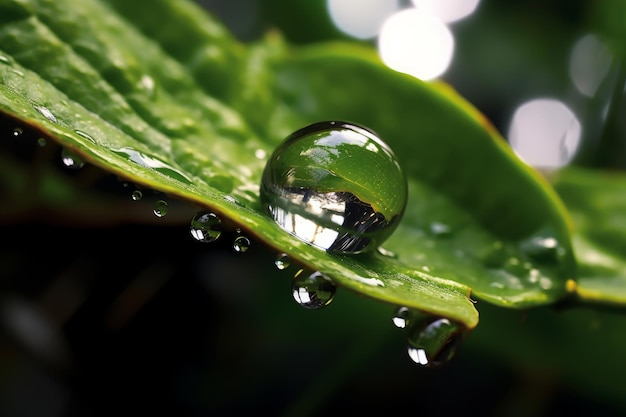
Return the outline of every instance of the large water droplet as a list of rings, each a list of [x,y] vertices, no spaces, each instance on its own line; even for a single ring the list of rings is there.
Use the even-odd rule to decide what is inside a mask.
[[[168,205],[166,201],[162,200],[158,200],[155,205],[154,209],[153,210],[154,214],[158,217],[163,217],[167,215],[168,211]]]
[[[221,236],[222,230],[222,223],[220,218],[216,214],[205,211],[200,211],[192,218],[190,226],[190,232],[193,238],[194,238],[200,242],[207,243],[214,242]]]
[[[446,318],[430,318],[432,319],[412,325],[409,331],[407,352],[412,360],[418,364],[431,367],[443,365],[452,359],[461,340],[459,326]]]
[[[296,302],[303,307],[309,309],[319,309],[325,307],[333,300],[336,290],[335,284],[326,276],[318,271],[312,273],[302,269],[295,274],[293,281],[292,290],[293,297]]]
[[[236,252],[243,253],[247,251],[250,248],[251,244],[250,239],[245,236],[241,235],[236,237],[233,243],[233,248]]]
[[[73,152],[65,148],[63,148],[61,152],[61,156],[63,165],[71,169],[79,169],[84,166],[84,162],[80,156]]]
[[[393,152],[374,132],[355,124],[337,121],[326,121],[310,125],[293,133],[271,155],[264,170],[261,187],[261,199],[267,211],[283,229],[304,241],[334,253],[359,253],[376,248],[394,231],[405,210],[407,199],[407,183],[406,178]]]

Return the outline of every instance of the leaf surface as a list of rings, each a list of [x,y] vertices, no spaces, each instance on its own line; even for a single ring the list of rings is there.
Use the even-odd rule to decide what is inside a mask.
[[[56,142],[89,163],[136,184],[157,190],[214,212],[252,238],[286,254],[306,268],[321,271],[343,287],[380,300],[448,317],[473,329],[479,318],[470,296],[501,306],[524,307],[553,303],[569,295],[575,266],[565,211],[558,197],[547,183],[519,160],[486,119],[447,85],[426,83],[384,67],[373,50],[347,43],[291,48],[274,32],[255,44],[241,45],[219,23],[191,2],[157,0],[148,7],[140,2],[83,0],[0,2],[0,112]],[[383,245],[387,252],[355,256],[333,256],[305,243],[276,226],[259,202],[259,184],[266,159],[288,134],[308,124],[323,120],[346,120],[364,125],[378,132],[397,154],[409,180],[409,203],[404,217],[395,234]]]

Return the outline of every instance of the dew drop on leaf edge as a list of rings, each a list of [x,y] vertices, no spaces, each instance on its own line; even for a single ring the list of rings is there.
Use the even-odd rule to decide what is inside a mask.
[[[131,199],[134,201],[138,201],[142,199],[143,195],[142,191],[140,190],[134,190],[131,194]]]
[[[233,248],[236,252],[240,253],[244,253],[247,252],[251,245],[250,239],[246,236],[240,235],[235,238],[233,244]]]
[[[409,356],[416,364],[429,367],[437,367],[449,362],[455,354],[461,339],[461,332],[458,325],[446,318],[439,318],[435,317],[428,320],[421,320],[411,324],[408,330],[408,341],[407,352]]]
[[[274,263],[277,269],[281,270],[285,270],[286,269],[290,266],[291,262],[290,258],[287,254],[283,253],[279,253],[275,259]]]
[[[190,225],[190,235],[199,242],[208,243],[216,241],[222,235],[222,220],[214,213],[202,210],[196,213],[192,219]]]
[[[84,162],[80,156],[73,152],[65,148],[61,149],[61,156],[62,162],[64,166],[70,169],[79,169],[84,166]]]
[[[392,317],[392,321],[395,326],[402,329],[406,328],[410,325],[412,313],[410,309],[406,307],[402,306],[397,308]]]
[[[315,310],[325,307],[333,301],[337,288],[330,278],[318,271],[313,272],[302,269],[295,274],[292,283],[292,294],[295,301],[304,308]]]
[[[158,200],[155,205],[153,211],[156,216],[161,218],[166,216],[168,212],[168,205],[166,201],[162,200]]]
[[[407,181],[396,157],[388,145],[379,138],[377,134],[365,127],[352,123],[337,121],[324,121],[309,125],[289,135],[282,144],[277,147],[268,160],[263,173],[260,191],[262,204],[267,212],[281,228],[300,239],[317,247],[338,254],[357,254],[375,249],[392,234],[404,213],[407,201]],[[376,178],[376,184],[365,184],[374,174]],[[377,166],[377,173],[371,173],[372,166]]]

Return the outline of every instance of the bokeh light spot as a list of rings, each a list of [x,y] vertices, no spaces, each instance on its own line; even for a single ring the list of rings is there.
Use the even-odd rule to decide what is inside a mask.
[[[509,128],[508,139],[511,146],[518,156],[528,164],[537,168],[552,169],[560,167],[569,163],[577,151],[581,135],[581,125],[578,119],[571,109],[562,102],[554,99],[539,98],[528,101],[518,107],[514,113]]]
[[[569,73],[572,81],[580,93],[586,96],[590,97],[594,96],[600,84],[608,73],[612,58],[608,48],[595,34],[586,34],[577,41],[572,49],[570,57]]]
[[[327,6],[330,17],[339,30],[355,38],[364,39],[373,38],[377,36],[385,19],[400,9],[399,0],[328,0]]]
[[[479,0],[412,0],[414,6],[420,10],[427,11],[434,15],[444,23],[451,23],[462,19],[472,14],[476,9],[479,3]]]
[[[384,63],[394,70],[412,75],[423,80],[429,80],[437,78],[447,70],[451,61],[454,50],[454,39],[450,30],[445,24],[430,13],[413,8],[409,8],[396,13],[386,19],[379,34],[378,43],[379,54]]]

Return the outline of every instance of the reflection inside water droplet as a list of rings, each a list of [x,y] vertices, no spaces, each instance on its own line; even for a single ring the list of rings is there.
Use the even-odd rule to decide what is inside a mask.
[[[163,217],[167,215],[168,211],[168,205],[166,201],[162,200],[158,200],[155,205],[153,212],[158,217]]]
[[[222,230],[222,223],[220,218],[216,214],[205,211],[200,211],[192,218],[190,226],[190,232],[193,238],[200,242],[207,243],[214,242],[221,236]]]
[[[336,287],[334,283],[326,276],[318,271],[312,273],[301,269],[295,274],[292,285],[292,294],[295,301],[301,306],[308,309],[319,309],[324,307],[331,303],[335,295]]]
[[[275,263],[276,268],[280,270],[284,270],[288,268],[290,266],[291,262],[291,261],[288,255],[284,253],[280,253],[276,258],[274,263]]]
[[[244,236],[239,236],[237,237],[236,237],[233,243],[233,249],[237,252],[242,253],[247,252],[251,245],[250,239]]]
[[[359,253],[378,247],[395,229],[404,212],[407,199],[407,182],[395,156],[389,147],[371,131],[354,124],[332,121],[316,123],[299,130],[291,135],[271,155],[264,170],[261,188],[261,199],[268,212],[280,227],[302,240],[334,253]],[[372,167],[376,167],[376,172],[371,172]]]

